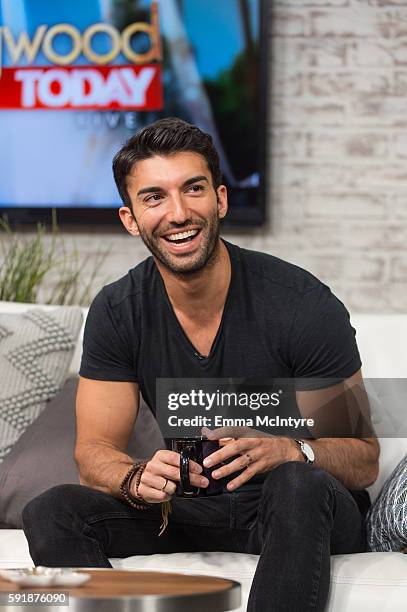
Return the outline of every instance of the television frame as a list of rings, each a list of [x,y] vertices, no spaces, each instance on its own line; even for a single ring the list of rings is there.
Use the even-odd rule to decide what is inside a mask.
[[[268,112],[270,73],[270,46],[269,42],[270,32],[270,0],[259,0],[259,66],[258,71],[259,81],[258,116],[262,118],[258,131],[259,185],[255,192],[257,201],[255,207],[248,206],[230,207],[226,216],[222,221],[222,226],[228,228],[259,227],[267,222],[267,206],[269,191],[267,167],[268,157]],[[57,222],[59,227],[69,226],[74,228],[82,225],[86,227],[98,225],[112,229],[121,226],[116,207],[80,207],[76,206],[66,207],[51,206],[47,205],[35,207],[29,206],[4,207],[0,205],[0,218],[5,216],[12,227],[17,225],[32,226],[39,223],[51,226],[55,209]],[[229,200],[233,202],[233,195],[229,188]]]

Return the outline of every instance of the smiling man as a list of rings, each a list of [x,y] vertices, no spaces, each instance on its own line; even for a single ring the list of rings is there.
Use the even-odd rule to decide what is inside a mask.
[[[198,272],[217,257],[219,246],[219,220],[226,212],[226,191],[224,186],[219,186],[218,193],[214,190],[208,168],[201,155],[191,152],[173,153],[169,158],[158,156],[139,162],[127,177],[128,192],[140,214],[136,218],[130,209],[122,208],[120,214],[123,223],[130,233],[140,236],[151,253],[162,265],[161,272],[167,269],[173,273],[187,273]],[[160,184],[138,188],[150,178]],[[168,209],[172,202],[176,205],[175,211],[171,213],[171,220],[168,220]],[[189,200],[191,209],[187,210],[183,202],[186,196]],[[178,224],[184,231],[173,227]],[[174,173],[174,167],[178,167],[178,173]],[[200,174],[190,176],[194,171]]]
[[[218,156],[209,135],[177,118],[160,120],[137,133],[116,155],[112,168],[123,203],[118,213],[128,233],[142,238],[152,255],[121,279],[103,288],[91,306],[86,324],[77,403],[77,443],[75,453],[82,485],[60,485],[31,501],[24,510],[24,526],[34,563],[51,566],[110,567],[109,557],[184,551],[233,551],[260,554],[248,604],[249,612],[324,610],[328,596],[330,555],[365,551],[364,517],[370,503],[365,488],[377,478],[379,446],[362,426],[360,438],[324,437],[328,428],[341,430],[342,415],[348,415],[354,403],[366,404],[359,353],[346,309],[324,284],[306,271],[269,255],[240,248],[219,238],[219,225],[227,210],[227,188],[222,184]],[[138,412],[140,391],[155,414],[155,386],[157,377],[166,378],[297,378],[296,397],[300,417],[317,416],[313,439],[306,441],[285,436],[258,436],[256,432],[238,431],[205,461],[207,466],[230,460],[213,474],[213,478],[229,477],[221,495],[189,499],[174,496],[179,478],[180,454],[162,449],[146,460],[134,461],[125,451]],[[190,484],[203,488],[209,486],[200,466],[190,461]],[[167,528],[160,537],[161,502],[172,501],[172,514]],[[230,431],[205,432],[209,438],[223,438]]]

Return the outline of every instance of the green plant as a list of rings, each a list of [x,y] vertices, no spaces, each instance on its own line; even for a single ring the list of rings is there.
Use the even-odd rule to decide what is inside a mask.
[[[0,259],[1,263],[0,276],[0,300],[32,303],[36,302],[41,292],[41,302],[48,304],[59,304],[68,305],[77,304],[85,306],[89,305],[92,297],[92,285],[96,275],[101,268],[110,251],[110,247],[99,251],[95,255],[92,262],[80,255],[75,244],[68,249],[65,238],[61,235],[57,223],[55,210],[53,210],[51,231],[47,232],[46,227],[42,224],[37,224],[35,234],[28,237],[14,233],[6,217],[0,218]],[[46,290],[45,286],[54,273],[56,280],[51,289]]]

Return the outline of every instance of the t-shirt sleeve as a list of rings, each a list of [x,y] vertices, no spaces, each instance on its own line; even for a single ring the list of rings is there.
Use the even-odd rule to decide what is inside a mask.
[[[352,376],[361,366],[361,361],[355,338],[356,333],[350,322],[349,313],[341,301],[335,297],[326,285],[322,284],[303,295],[298,307],[292,326],[289,344],[290,344],[291,366],[297,390],[315,389],[330,386]]]
[[[102,288],[91,304],[85,324],[82,359],[79,374],[86,378],[98,380],[130,382],[137,382],[137,374],[131,349],[126,330],[117,312],[110,306],[108,298]]]

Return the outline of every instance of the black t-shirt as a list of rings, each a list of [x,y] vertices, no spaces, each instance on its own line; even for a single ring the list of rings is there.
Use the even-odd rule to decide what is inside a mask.
[[[346,308],[331,292],[329,288],[307,271],[270,255],[245,249],[224,241],[230,257],[232,271],[230,285],[220,325],[209,355],[204,358],[198,353],[184,332],[174,313],[161,276],[152,257],[148,258],[119,280],[104,287],[92,302],[86,322],[80,375],[89,379],[116,381],[133,381],[138,383],[143,396],[154,413],[156,378],[302,378],[300,389],[313,388],[314,383],[306,378],[346,379],[362,367],[355,339],[355,331],[351,326]]]
[[[186,336],[174,313],[161,276],[151,256],[117,281],[103,287],[92,303],[86,320],[80,376],[97,380],[137,382],[145,400],[155,415],[156,378],[296,378],[296,388],[309,389],[316,385],[310,378],[346,379],[360,369],[361,362],[348,312],[340,300],[334,296],[328,287],[307,271],[273,256],[245,249],[224,241],[229,253],[232,271],[230,285],[220,325],[209,355],[203,359]],[[367,491],[351,492],[364,515],[370,504]],[[259,475],[255,481],[261,481],[264,475]]]

